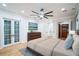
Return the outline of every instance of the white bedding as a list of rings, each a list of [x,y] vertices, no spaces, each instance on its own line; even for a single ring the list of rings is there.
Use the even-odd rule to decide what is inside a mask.
[[[52,56],[50,55],[55,56],[72,56],[73,55],[74,57],[74,54],[72,50],[73,49],[65,49],[64,46],[64,41],[59,39],[51,38],[46,39],[48,40],[41,38],[38,39],[29,41],[27,46],[37,52],[45,56]]]
[[[45,55],[50,56],[51,55],[54,47],[58,44],[59,40],[60,39],[53,39],[53,38],[45,40],[45,39],[40,38],[40,39],[33,40],[28,42],[28,47],[41,54],[47,56]]]
[[[41,54],[45,56],[50,56],[52,54],[54,47],[58,44],[59,40],[49,39],[47,40],[46,40],[42,42],[37,44],[34,50]]]
[[[32,40],[27,43],[27,46],[32,49],[35,49],[35,46],[39,43],[45,40],[46,39],[39,38],[38,39]]]
[[[55,47],[52,55],[55,56],[74,56],[73,50],[72,49],[68,49],[64,48],[64,42],[66,41],[62,40],[61,40],[57,46]]]

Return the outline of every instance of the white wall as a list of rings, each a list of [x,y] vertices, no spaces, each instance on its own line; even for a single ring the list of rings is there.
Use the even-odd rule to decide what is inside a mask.
[[[11,19],[15,19],[20,21],[20,42],[23,42],[21,43],[26,42],[27,42],[27,33],[29,32],[28,29],[28,22],[31,22],[38,23],[38,32],[45,32],[43,31],[44,27],[43,24],[44,26],[44,24],[35,20],[34,18],[34,20],[29,18],[27,18],[17,14],[4,10],[0,9],[0,22],[2,25],[2,21],[1,21],[3,17],[5,17]],[[4,44],[3,39],[1,39],[1,35],[2,37],[4,33],[1,31],[0,32],[0,41],[1,45],[0,46],[3,46],[3,42]],[[3,30],[3,26],[0,26],[0,30]],[[2,28],[1,29],[1,27],[2,27]]]
[[[0,9],[0,22],[3,17],[4,17],[12,19],[15,19],[20,21],[20,42],[27,42],[27,21],[28,19],[19,15],[16,14],[5,10]],[[0,37],[4,34],[0,32]],[[0,39],[1,42],[0,43],[3,44],[2,40],[4,39]],[[0,25],[0,27],[1,27],[1,26]]]
[[[52,34],[53,32],[53,37],[59,38],[58,37],[58,32],[59,28],[58,30],[58,25],[61,21],[61,24],[69,24],[69,31],[71,31],[71,21],[76,19],[74,17],[74,16],[70,17],[66,17],[58,18],[54,20],[53,20],[52,24],[53,22],[53,30]]]
[[[58,21],[65,20],[63,21],[68,21],[69,25],[70,24],[69,20],[72,20],[72,18],[68,18],[68,17],[58,19],[57,17],[56,21],[53,21],[53,19],[40,21],[37,21],[37,19],[33,19],[35,20],[28,18],[24,17],[14,13],[4,10],[1,10],[0,8],[0,18],[4,17],[12,19],[16,19],[20,21],[20,36],[21,42],[27,42],[27,38],[28,26],[28,22],[31,22],[38,23],[38,32],[41,32],[42,33],[42,37],[53,36],[54,37],[58,37]],[[1,33],[0,37],[2,35]],[[2,43],[2,42],[1,41],[1,43]]]
[[[61,17],[63,18],[51,19],[45,20],[47,19],[43,20],[41,21],[43,22],[39,22],[40,26],[39,27],[40,29],[38,30],[42,32],[42,37],[53,36],[51,37],[58,38],[58,26],[59,22],[62,22],[62,24],[69,24],[69,32],[71,29],[71,20],[74,20],[74,17]]]
[[[39,28],[41,28],[38,30],[42,32],[42,37],[52,36],[53,37],[58,37],[58,33],[57,35],[58,31],[58,22],[54,21],[51,20],[53,19],[47,19],[49,20],[44,19],[46,20],[42,20],[42,22],[39,22],[40,26]]]

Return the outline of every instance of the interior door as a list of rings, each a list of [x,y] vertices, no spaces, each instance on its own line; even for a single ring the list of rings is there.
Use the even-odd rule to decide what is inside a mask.
[[[7,45],[12,44],[16,42],[19,42],[19,21],[14,21],[8,20],[4,20],[4,45]]]
[[[69,32],[69,25],[67,24],[62,24],[60,25],[59,23],[59,38],[63,39],[67,38],[67,36]]]

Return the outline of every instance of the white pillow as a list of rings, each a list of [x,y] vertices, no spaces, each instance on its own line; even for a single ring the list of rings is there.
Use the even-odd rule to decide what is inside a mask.
[[[79,35],[75,34],[73,36],[73,40],[77,40],[78,37],[79,39]]]
[[[72,36],[74,37],[74,42],[72,46],[73,51],[76,56],[79,56],[79,36],[77,35]]]

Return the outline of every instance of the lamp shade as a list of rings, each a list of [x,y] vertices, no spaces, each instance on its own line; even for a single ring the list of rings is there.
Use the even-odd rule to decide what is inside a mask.
[[[69,34],[75,34],[75,31],[69,31]]]

